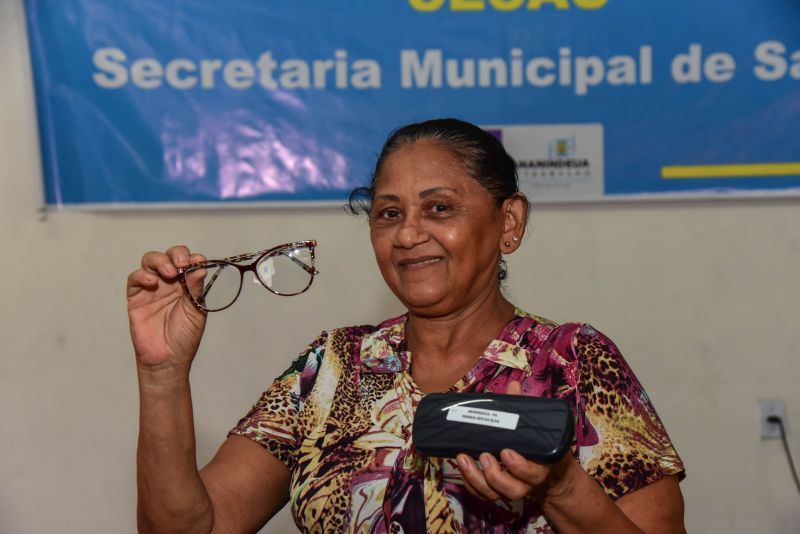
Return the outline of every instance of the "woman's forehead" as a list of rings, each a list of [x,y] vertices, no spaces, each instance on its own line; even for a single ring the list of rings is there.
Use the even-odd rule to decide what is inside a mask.
[[[432,141],[421,140],[412,144],[404,145],[388,156],[375,180],[374,187],[374,192],[377,196],[379,190],[400,189],[412,188],[421,192],[436,189],[466,192],[476,188],[483,189],[466,171],[464,167],[449,150]]]

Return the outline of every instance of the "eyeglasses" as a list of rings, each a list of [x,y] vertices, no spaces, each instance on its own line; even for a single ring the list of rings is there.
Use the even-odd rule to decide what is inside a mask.
[[[315,275],[320,273],[315,268],[315,256],[314,251],[317,244],[315,240],[307,240],[285,244],[262,251],[234,256],[217,260],[209,260],[178,268],[178,273],[181,284],[197,309],[207,312],[221,311],[231,306],[240,294],[245,273],[251,270],[254,274],[254,282],[259,283],[274,294],[282,296],[293,296],[303,293],[310,287]],[[243,265],[239,265],[252,259],[253,261]]]

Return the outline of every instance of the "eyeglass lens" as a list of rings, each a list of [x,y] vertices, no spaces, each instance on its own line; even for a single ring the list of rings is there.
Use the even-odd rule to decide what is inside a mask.
[[[256,272],[262,284],[274,292],[281,295],[293,295],[304,291],[310,283],[313,272],[311,252],[310,248],[306,246],[300,246],[292,248],[281,249],[270,254],[261,259],[256,266]]]
[[[281,248],[261,258],[254,267],[259,280],[266,288],[279,295],[289,296],[301,293],[307,289],[311,282],[314,271],[311,248],[305,245],[298,245],[293,247]],[[236,299],[241,291],[242,275],[240,269],[233,263],[221,261],[202,264],[186,270],[185,275],[190,295],[197,304],[209,311],[216,311],[230,306]]]

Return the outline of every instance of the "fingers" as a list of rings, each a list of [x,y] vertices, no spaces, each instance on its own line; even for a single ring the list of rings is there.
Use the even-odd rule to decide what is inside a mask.
[[[166,255],[169,257],[172,262],[176,267],[180,267],[188,265],[191,261],[191,254],[188,248],[184,245],[177,245],[172,247],[171,247],[166,251]]]
[[[155,251],[151,251],[144,254],[141,261],[141,268],[131,273],[128,278],[127,289],[127,297],[132,297],[137,294],[143,289],[154,290],[158,288],[159,279],[170,282],[174,282],[178,275],[177,267],[204,261],[205,257],[201,254],[191,253],[187,247],[183,245],[170,247],[165,253]]]
[[[158,284],[158,277],[145,269],[138,269],[130,274],[128,277],[127,286],[127,296],[131,297],[138,293],[143,289],[154,289]]]
[[[550,466],[548,466],[529,461],[519,454],[510,449],[504,449],[500,455],[503,464],[508,472],[514,477],[531,487],[537,487],[545,483],[550,472]]]
[[[173,279],[178,275],[176,267],[172,260],[167,254],[155,251],[151,251],[144,254],[142,258],[141,265],[142,268],[165,279]]]
[[[458,454],[457,459],[467,490],[471,493],[481,498],[493,501],[500,499],[502,497],[489,486],[483,473],[471,457],[465,454]]]
[[[178,276],[177,267],[182,267],[187,265],[205,260],[204,256],[200,254],[192,254],[185,245],[178,245],[169,248],[165,253],[154,251],[150,251],[143,255],[141,265],[142,268],[165,279],[172,279]]]
[[[532,485],[518,478],[503,467],[491,454],[483,453],[480,457],[481,464],[483,467],[483,474],[489,487],[495,492],[508,500],[515,500],[523,498],[533,489]],[[523,462],[528,463],[524,458]],[[507,449],[502,452],[509,451]]]
[[[502,465],[495,457],[488,453],[483,453],[480,457],[481,468],[468,456],[464,454],[458,455],[457,459],[467,491],[478,497],[493,501],[500,499],[512,501],[526,497],[535,489],[539,488],[546,481],[550,468],[527,460],[517,453],[509,449],[505,449],[501,453]]]

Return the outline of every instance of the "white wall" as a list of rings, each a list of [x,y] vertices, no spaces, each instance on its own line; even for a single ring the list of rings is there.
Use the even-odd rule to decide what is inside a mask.
[[[0,0],[0,173],[0,240],[3,252],[0,294],[0,533],[135,532],[134,460],[137,424],[136,382],[125,313],[124,282],[143,251],[183,243],[211,255],[232,254],[295,239],[318,238],[321,277],[307,296],[283,300],[252,288],[232,310],[213,316],[193,374],[200,462],[207,461],[230,428],[269,382],[322,329],[350,323],[372,322],[401,310],[382,284],[371,256],[365,223],[336,209],[145,213],[52,213],[42,220],[37,212],[41,181],[30,74],[19,0]],[[587,320],[616,340],[650,393],[689,469],[684,489],[689,531],[719,533],[798,532],[800,508],[780,443],[759,441],[756,399],[778,395],[786,401],[790,439],[799,457],[800,355],[796,341],[800,316],[800,211],[797,200],[537,207],[530,236],[511,261],[512,299],[524,309],[562,321]],[[291,522],[284,511],[265,532],[290,532]]]

